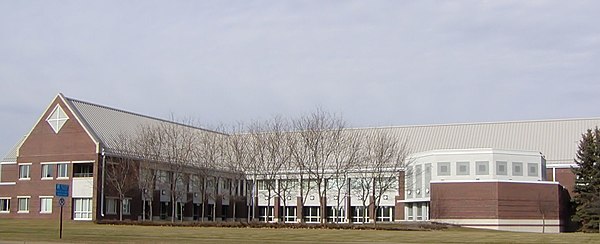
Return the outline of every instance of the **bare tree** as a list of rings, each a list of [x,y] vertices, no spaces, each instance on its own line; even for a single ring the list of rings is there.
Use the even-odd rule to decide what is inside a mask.
[[[239,126],[232,128],[231,135],[227,137],[225,153],[225,169],[229,171],[231,174],[233,182],[230,198],[233,203],[233,220],[236,221],[238,202],[244,198],[244,193],[242,190],[246,187],[242,187],[243,183],[246,178],[245,172],[249,171],[248,160],[248,149],[247,138],[241,134],[241,126]]]
[[[255,123],[250,127],[249,138],[249,156],[248,158],[253,174],[257,176],[260,181],[261,186],[266,190],[266,195],[264,195],[267,201],[266,215],[270,216],[271,206],[270,202],[277,194],[278,188],[276,184],[276,180],[281,172],[282,168],[290,159],[290,155],[286,146],[286,135],[285,131],[287,125],[285,121],[278,117],[276,117],[264,123]],[[268,221],[268,217],[265,220]]]
[[[372,182],[372,198],[374,206],[373,220],[376,221],[376,217],[379,209],[381,200],[383,195],[390,190],[398,186],[398,176],[400,172],[405,169],[408,164],[407,160],[408,152],[406,146],[406,142],[399,141],[383,131],[378,131],[375,135],[371,137],[365,142],[364,151],[364,159],[367,176]]]
[[[310,187],[310,182],[314,181],[314,186],[318,193],[322,217],[326,211],[326,202],[324,200],[327,194],[327,181],[333,177],[331,171],[335,162],[335,156],[339,146],[343,145],[343,131],[345,127],[345,123],[341,118],[317,108],[316,112],[295,119],[293,123],[297,139],[293,145],[295,145],[294,150],[295,161],[302,172],[302,175],[306,174],[309,179],[309,189]],[[321,218],[320,222],[324,223],[325,219]]]
[[[112,187],[112,188],[118,196],[119,200],[119,220],[123,221],[123,208],[126,195],[137,187],[138,176],[138,171],[136,165],[136,160],[131,153],[133,151],[132,140],[123,134],[120,134],[115,140],[115,144],[119,145],[119,156],[115,156],[109,157],[106,170],[106,176],[107,180]]]
[[[336,141],[335,150],[333,156],[333,166],[330,180],[331,184],[327,184],[329,190],[333,191],[336,204],[336,209],[333,218],[336,220],[333,222],[338,222],[339,218],[340,217],[348,218],[344,212],[342,216],[339,215],[342,205],[349,195],[349,187],[350,173],[356,170],[360,159],[360,150],[361,142],[355,133],[344,133],[341,139]]]

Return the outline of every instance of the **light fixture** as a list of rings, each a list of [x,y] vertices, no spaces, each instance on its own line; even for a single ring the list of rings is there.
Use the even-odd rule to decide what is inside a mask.
[[[388,200],[388,195],[383,195],[383,199],[385,200]]]
[[[291,200],[291,196],[287,196],[287,200]]]
[[[419,188],[418,190],[417,188],[416,193],[418,195],[421,193]]]
[[[310,200],[314,200],[314,196],[310,196]]]
[[[162,190],[161,193],[162,195],[166,195],[166,190]]]
[[[429,188],[426,188],[425,191],[426,194],[430,193],[429,192]]]
[[[407,193],[407,195],[411,195],[412,191],[410,190],[408,190]]]

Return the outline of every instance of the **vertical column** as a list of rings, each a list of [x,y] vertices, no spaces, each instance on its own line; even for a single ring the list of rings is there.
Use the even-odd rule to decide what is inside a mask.
[[[401,221],[405,219],[404,203],[399,201],[405,200],[405,171],[400,171],[398,177],[398,194],[395,198],[395,212],[394,217],[395,221]]]
[[[304,222],[303,219],[303,208],[302,197],[298,196],[297,199],[297,209],[296,213],[297,215],[297,222]]]

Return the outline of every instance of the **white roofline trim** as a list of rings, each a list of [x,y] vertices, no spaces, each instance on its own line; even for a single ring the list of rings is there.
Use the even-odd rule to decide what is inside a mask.
[[[547,169],[556,168],[562,169],[567,168],[579,168],[579,166],[577,164],[573,163],[571,164],[547,164],[546,167]]]
[[[81,120],[80,116],[81,116],[77,110],[73,109],[73,106],[71,106],[70,101],[64,97],[62,93],[59,93],[59,96],[63,102],[73,114],[75,118],[78,122],[84,129],[88,135],[96,145],[96,153],[99,154],[100,152],[100,145],[99,140],[96,136],[91,133],[91,129],[87,127],[89,126]]]
[[[532,181],[512,180],[501,180],[494,179],[490,180],[457,180],[437,181],[433,181],[429,182],[432,184],[437,183],[523,183],[528,184],[526,183],[539,184],[548,184],[559,185],[559,182],[547,181]]]

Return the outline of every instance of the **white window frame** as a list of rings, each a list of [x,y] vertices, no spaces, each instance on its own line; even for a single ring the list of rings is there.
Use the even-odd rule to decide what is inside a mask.
[[[41,179],[44,180],[52,180],[54,177],[54,170],[56,167],[56,165],[54,164],[45,163],[41,163]],[[47,176],[48,174],[48,169],[49,169],[52,171],[49,177]]]
[[[92,220],[92,198],[74,198],[73,201],[73,219],[76,220]],[[78,204],[78,202],[83,203],[87,203],[86,205],[82,204]]]
[[[18,168],[19,180],[30,180],[31,178],[31,169],[32,163],[20,163],[19,165],[18,163]],[[23,176],[21,172],[22,172],[22,167],[27,167],[27,177],[21,177]]]
[[[368,205],[367,207],[361,206],[351,206],[354,207],[354,208],[352,212],[352,222],[355,223],[368,223],[370,218],[368,209]]]
[[[259,221],[264,222],[270,222],[274,221],[274,206],[259,206]]]
[[[284,222],[289,223],[296,223],[297,221],[297,207],[295,206],[286,206],[284,209]]]
[[[53,207],[53,196],[40,196],[40,213],[44,214],[48,214],[52,213]],[[44,203],[45,200],[49,200],[49,208],[44,209],[46,205]]]
[[[113,197],[107,197],[106,206],[106,214],[115,215],[119,212],[117,212],[119,204],[118,201],[120,199]]]
[[[46,119],[46,121],[50,126],[55,133],[58,134],[58,133],[70,118],[69,117],[64,110],[58,103],[50,114]],[[54,118],[53,114],[57,113],[57,116]],[[64,117],[59,116],[62,114]],[[59,111],[56,110],[61,110]]]
[[[65,179],[69,179],[69,173],[68,175],[69,166],[68,168],[69,163],[67,162],[59,162],[61,163],[57,163],[56,178],[58,180]],[[61,176],[60,172],[62,171],[60,169],[62,164],[63,165],[65,166],[65,172],[64,172],[66,176]]]
[[[303,210],[303,217],[306,223],[320,223],[320,210],[321,210],[319,206],[306,206],[303,208],[308,208],[307,209],[308,214],[304,213],[304,209]]]
[[[382,206],[378,207],[378,213],[377,218],[376,216],[378,222],[392,222],[393,220],[394,207],[392,206]]]
[[[0,197],[0,201],[4,201],[7,202],[7,208],[6,210],[2,210],[2,209],[4,206],[4,204],[0,204],[0,213],[10,213],[10,207],[11,197]]]
[[[122,203],[121,201],[121,204],[122,208],[121,208],[123,215],[130,215],[131,213],[131,198],[124,198]]]
[[[29,213],[30,207],[30,196],[17,196],[17,202],[18,206],[17,213]],[[26,201],[26,210],[22,210],[22,206],[21,201],[22,200],[25,199]]]

